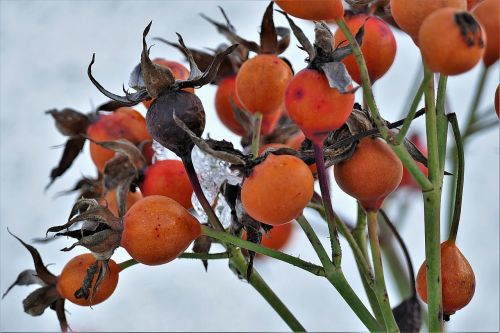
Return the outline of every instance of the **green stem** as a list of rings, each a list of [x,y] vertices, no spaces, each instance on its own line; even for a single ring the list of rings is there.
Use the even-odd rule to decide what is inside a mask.
[[[388,137],[389,131],[384,121],[380,116],[377,105],[376,105],[373,93],[372,88],[363,54],[362,55],[361,49],[358,43],[347,26],[344,18],[340,18],[342,19],[335,20],[339,28],[343,32],[349,43],[353,52],[353,54],[358,65],[361,78],[362,82],[363,93],[364,99],[368,106],[372,117],[383,138],[386,139]]]
[[[365,211],[358,201],[357,203],[357,219],[356,226],[352,233],[353,237],[358,245],[368,265],[368,261],[369,259],[367,250],[366,219],[366,215]],[[363,275],[363,269],[357,261],[356,261],[358,269],[364,289],[373,312],[378,322],[383,324],[384,320],[382,314],[377,298],[373,289],[368,283]]]
[[[422,171],[416,163],[403,144],[395,145],[389,142],[391,148],[394,151],[413,178],[421,188],[423,192],[424,191],[428,191],[432,190],[434,186]]]
[[[424,201],[425,241],[425,247],[427,271],[427,287],[429,319],[429,330],[432,332],[440,332],[443,330],[442,317],[442,295],[441,272],[440,241],[440,209],[441,197],[442,175],[440,172],[437,130],[437,120],[434,102],[434,80],[429,80],[425,93],[426,113],[426,124],[429,180],[433,183],[433,189],[429,191],[423,191]],[[425,75],[433,75],[426,67],[425,69]]]
[[[370,332],[382,332],[384,329],[380,324],[372,315],[365,306],[358,296],[351,287],[345,277],[343,273],[340,268],[335,268],[332,272],[328,273],[326,277],[330,283],[334,286],[341,296],[348,304],[353,311],[363,323]]]
[[[455,139],[455,144],[457,149],[458,161],[458,170],[456,184],[456,189],[454,209],[452,221],[452,225],[450,229],[448,240],[454,243],[457,235],[460,219],[462,203],[464,180],[464,172],[465,166],[464,149],[457,118],[455,112],[448,115],[453,131]]]
[[[325,275],[324,269],[321,267],[284,253],[250,242],[224,232],[218,231],[206,226],[202,226],[202,233],[208,236],[221,241],[227,243],[277,259],[303,269],[315,275],[321,276]]]
[[[390,332],[399,332],[399,329],[395,320],[390,304],[386,288],[381,257],[381,253],[378,236],[377,211],[368,211],[367,215],[368,225],[368,232],[370,240],[370,244],[375,275],[375,288],[374,290],[378,300],[387,331]]]
[[[408,131],[413,120],[419,104],[424,92],[425,86],[427,85],[427,81],[430,77],[424,77],[421,82],[411,104],[408,112],[401,129],[400,130],[394,141],[394,145],[399,145],[404,139]]]
[[[307,220],[302,214],[296,219],[306,235],[314,249],[317,254],[320,261],[325,268],[329,268],[332,264],[328,255],[320,240]]]
[[[281,318],[286,322],[290,329],[296,332],[305,332],[306,330],[274,292],[254,268],[248,279],[248,281],[252,286],[268,303]],[[246,275],[248,264],[240,250],[233,249],[232,252],[231,263],[235,266],[242,276]]]
[[[181,259],[194,259],[207,260],[228,259],[231,255],[227,252],[213,253],[196,253],[186,252],[181,254],[178,258]],[[140,264],[134,259],[129,259],[117,265],[120,267],[120,271],[122,271],[128,268],[137,264]]]
[[[252,150],[252,154],[254,158],[258,157],[259,153],[260,143],[260,135],[262,123],[263,116],[262,113],[258,112],[254,114],[254,123],[252,137],[252,142],[251,146]]]

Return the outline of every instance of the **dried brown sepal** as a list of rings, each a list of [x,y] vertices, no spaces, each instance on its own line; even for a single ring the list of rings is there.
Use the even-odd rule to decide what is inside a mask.
[[[38,316],[42,315],[45,310],[49,307],[56,301],[61,298],[57,291],[57,290],[53,285],[39,288],[34,291],[27,296],[23,301],[23,306],[25,313],[29,314],[32,316]]]
[[[51,305],[51,309],[52,309],[56,312],[59,322],[61,330],[61,332],[67,332],[69,328],[66,317],[65,310],[64,305],[65,307],[65,299],[61,298]]]
[[[78,136],[85,133],[88,126],[90,122],[89,116],[70,108],[65,108],[61,110],[53,109],[44,112],[47,114],[49,114],[54,118],[56,127],[60,133],[65,136],[72,137]]]
[[[50,179],[49,183],[45,187],[46,190],[53,184],[56,179],[64,174],[71,166],[76,158],[82,151],[85,143],[86,138],[80,136],[70,138],[66,141],[64,149],[63,154],[57,166],[51,170],[50,175]]]
[[[194,242],[192,250],[195,254],[196,253],[208,254],[210,250],[212,243],[213,239],[211,237],[204,235],[200,235]],[[206,271],[207,271],[208,267],[208,261],[206,260],[202,260],[203,265]]]
[[[412,297],[403,301],[397,306],[392,310],[397,324],[401,332],[420,332],[422,322],[422,318],[421,307],[419,301],[416,297]]]
[[[16,239],[28,250],[32,257],[37,277],[47,284],[56,284],[57,277],[48,270],[41,257],[37,249],[34,247],[26,243],[12,233],[7,229],[8,233]],[[4,294],[3,298],[6,295]]]
[[[16,279],[7,289],[2,295],[2,299],[7,295],[14,286],[28,286],[34,284],[36,284],[44,286],[46,285],[44,281],[38,277],[36,271],[32,269],[28,269],[21,272]]]
[[[99,105],[96,109],[95,107],[95,112],[98,113],[101,111],[113,112],[117,109],[123,106],[123,104],[119,102],[112,100]]]
[[[263,17],[261,25],[260,38],[260,54],[277,54],[278,48],[278,43],[277,39],[278,37],[273,18],[273,6],[274,2],[272,0],[267,7]]]
[[[237,47],[233,52],[223,59],[218,70],[217,74],[214,79],[211,83],[216,85],[221,79],[235,74],[241,65],[242,61],[241,55],[234,54],[241,48]],[[195,62],[200,70],[204,72],[208,69],[210,65],[213,61],[217,52],[220,52],[226,49],[228,45],[222,44],[217,48],[216,52],[209,53],[191,48],[187,48],[191,54]],[[174,43],[161,38],[155,37],[154,40],[158,40],[169,45],[174,47],[181,51],[187,57],[184,47],[178,43]]]
[[[96,141],[89,138],[89,140],[98,145],[121,154],[127,157],[137,170],[141,170],[147,166],[146,161],[140,149],[131,142],[125,139],[121,139],[109,141]]]
[[[349,89],[352,83],[352,79],[347,70],[345,66],[342,62],[331,62],[320,64],[319,66],[327,79],[330,87],[338,90],[342,93],[354,93],[356,90]]]
[[[151,98],[148,93],[147,89],[143,88],[139,90],[134,93],[130,93],[126,92],[125,96],[120,96],[113,93],[107,90],[93,77],[92,72],[92,67],[95,61],[95,54],[93,54],[92,59],[88,67],[87,73],[91,81],[96,87],[100,92],[112,100],[121,104],[121,106],[133,106],[147,99]]]
[[[79,198],[97,199],[103,197],[103,188],[102,175],[100,172],[99,175],[96,179],[83,176],[72,188],[68,190],[62,191],[56,194],[56,196],[68,195],[75,192],[79,192]]]
[[[171,70],[167,68],[153,63],[149,57],[149,50],[146,42],[146,38],[152,24],[152,20],[144,30],[143,35],[143,46],[141,56],[141,60],[140,64],[142,75],[146,89],[150,97],[155,98],[161,93],[168,90],[172,86],[175,81],[175,78]]]
[[[316,51],[312,44],[308,39],[301,29],[295,24],[293,20],[289,17],[287,13],[281,10],[275,10],[277,11],[285,16],[290,26],[293,33],[299,42],[301,46],[301,50],[302,49],[307,52],[309,61],[317,56],[316,55]]]
[[[244,213],[240,218],[240,222],[243,226],[246,232],[246,240],[256,244],[260,244],[262,239],[261,227],[261,223],[252,218],[248,214]],[[247,250],[248,258],[248,264],[246,274],[246,279],[249,280],[253,270],[253,264],[256,253],[253,251]]]
[[[204,140],[199,137],[192,131],[189,128],[183,121],[174,114],[173,117],[176,124],[190,137],[194,144],[204,152],[209,154],[233,165],[244,165],[246,160],[242,159],[243,154],[233,148],[231,143],[224,141],[220,145],[221,141],[209,140]],[[219,147],[215,146],[219,143]],[[221,148],[219,149],[213,149],[215,148]]]

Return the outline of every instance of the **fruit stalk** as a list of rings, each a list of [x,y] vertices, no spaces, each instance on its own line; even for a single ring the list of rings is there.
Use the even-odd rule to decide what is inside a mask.
[[[228,252],[212,253],[198,253],[186,252],[181,254],[178,258],[181,259],[192,259],[209,260],[226,259],[230,256]],[[119,264],[120,270],[121,271],[125,270],[126,269],[139,263],[134,259],[129,259]]]
[[[446,94],[447,80],[448,76],[440,75],[439,78],[436,103],[437,127],[437,133],[439,157],[439,163],[440,167],[439,174],[442,175],[444,174],[445,166],[446,152],[448,133],[448,119],[445,113],[445,102]]]
[[[260,136],[261,128],[262,124],[263,114],[259,112],[255,113],[253,121],[254,121],[253,127],[252,140],[251,148],[252,150],[252,154],[254,158],[258,157],[259,153],[260,143]]]
[[[330,239],[332,250],[332,261],[335,267],[340,267],[342,255],[338,235],[335,224],[335,214],[333,211],[330,194],[329,185],[329,181],[328,176],[326,172],[324,161],[324,156],[322,146],[314,142],[313,147],[314,145],[315,159],[317,168],[318,176],[323,203],[326,213],[327,220],[329,231]]]
[[[366,227],[367,227],[366,212],[365,211],[359,202],[357,202],[357,218],[356,225],[352,233],[353,237],[358,245],[366,261],[367,265],[369,265],[368,261],[369,259],[367,249],[367,242]],[[364,276],[363,267],[356,261],[358,269],[364,289],[373,312],[375,316],[379,323],[384,323],[384,322],[380,307],[373,289],[373,283],[370,285],[367,281]]]
[[[436,111],[434,103],[434,80],[429,80],[425,92],[426,116],[426,129],[427,139],[428,161],[429,179],[433,185],[433,189],[429,191],[423,191],[424,202],[425,246],[427,268],[428,313],[429,311],[428,324],[430,332],[439,332],[443,331],[442,316],[443,318],[442,305],[441,260],[440,253],[440,209],[441,197],[442,175],[440,172],[437,129],[437,120]],[[433,75],[426,67],[425,70],[425,76]]]
[[[390,332],[399,332],[399,329],[395,320],[390,304],[385,283],[384,275],[381,258],[381,253],[378,235],[377,211],[367,211],[368,230],[373,264],[375,276],[375,288],[374,290],[378,300],[387,331]]]
[[[202,226],[202,234],[203,234],[226,243],[236,246],[280,260],[305,270],[315,275],[321,276],[325,275],[324,269],[321,267],[305,261],[293,256],[250,242],[224,232],[218,231],[206,226]]]
[[[453,215],[452,222],[449,235],[448,240],[454,243],[457,235],[460,219],[462,203],[464,180],[464,172],[465,166],[464,149],[457,118],[455,112],[447,115],[448,118],[451,124],[455,139],[455,144],[457,152],[458,162],[457,174],[455,199]]]

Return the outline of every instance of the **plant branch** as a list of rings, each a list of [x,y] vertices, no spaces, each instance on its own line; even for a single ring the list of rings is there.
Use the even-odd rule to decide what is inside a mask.
[[[252,137],[252,143],[251,145],[253,158],[257,158],[259,154],[260,142],[260,135],[262,123],[263,116],[262,113],[258,112],[254,115],[253,119],[254,123]]]
[[[424,77],[421,82],[415,95],[413,99],[408,112],[401,129],[400,130],[394,141],[394,145],[399,145],[404,139],[416,114],[417,108],[423,95],[425,87],[429,78]]]
[[[324,276],[325,274],[323,267],[318,266],[282,252],[271,249],[242,239],[224,232],[218,231],[206,226],[202,226],[202,233],[208,236],[221,241],[227,243],[277,259],[303,269],[315,275]]]
[[[395,320],[390,304],[385,283],[381,257],[381,253],[378,236],[377,211],[367,211],[368,231],[372,256],[373,265],[375,274],[375,287],[374,291],[377,297],[387,331],[390,332],[399,332],[399,329]]]

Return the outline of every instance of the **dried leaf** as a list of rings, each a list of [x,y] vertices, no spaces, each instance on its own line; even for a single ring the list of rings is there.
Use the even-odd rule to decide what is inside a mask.
[[[273,6],[274,2],[271,1],[265,11],[262,21],[261,25],[260,38],[260,54],[277,54],[278,46],[277,36],[277,32],[274,24],[273,15]]]

